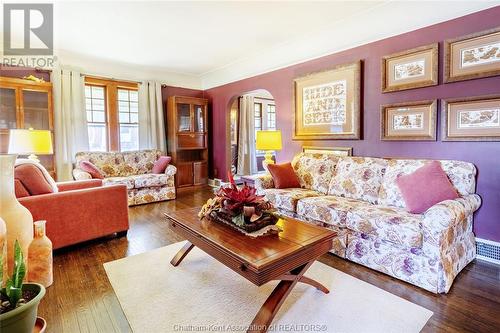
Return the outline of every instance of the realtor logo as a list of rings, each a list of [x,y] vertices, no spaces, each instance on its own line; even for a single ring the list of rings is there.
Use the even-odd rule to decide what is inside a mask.
[[[16,56],[49,55],[53,55],[53,4],[3,4],[3,28],[4,34],[3,38],[4,50],[4,55]]]

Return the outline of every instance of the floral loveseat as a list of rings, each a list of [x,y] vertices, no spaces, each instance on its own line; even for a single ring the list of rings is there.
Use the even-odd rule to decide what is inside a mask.
[[[283,214],[329,228],[338,233],[332,252],[337,255],[408,282],[435,293],[444,293],[448,292],[456,275],[475,258],[475,238],[472,230],[473,214],[481,204],[480,196],[474,194],[476,170],[474,164],[458,161],[439,161],[461,197],[455,200],[447,200],[435,205],[422,214],[411,214],[406,211],[404,201],[395,182],[398,175],[411,173],[424,164],[427,160],[389,159],[362,157],[340,157],[328,155],[302,153],[294,157],[292,164],[303,188],[283,189],[274,189],[271,175],[264,175],[258,178],[255,183],[259,193],[264,194]]]
[[[174,177],[177,171],[176,167],[172,165],[168,165],[164,174],[151,174],[154,163],[160,155],[166,155],[158,150],[140,150],[142,151],[120,152],[78,152],[76,155],[75,169],[73,171],[73,175],[76,180],[90,179],[92,178],[90,174],[78,168],[80,161],[89,161],[99,168],[105,176],[103,180],[103,185],[108,185],[123,184],[127,186],[128,200],[128,206],[166,200],[175,199],[176,195],[174,183]]]

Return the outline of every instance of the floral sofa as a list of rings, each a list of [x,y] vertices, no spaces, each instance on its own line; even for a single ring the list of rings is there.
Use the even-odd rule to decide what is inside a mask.
[[[460,161],[440,161],[443,168],[460,195],[458,199],[444,201],[435,205],[422,214],[411,214],[406,211],[404,201],[395,182],[398,175],[411,173],[424,164],[427,160],[401,159],[387,159],[363,157],[341,157],[330,155],[301,153],[293,158],[292,164],[301,184],[301,188],[285,189],[274,189],[271,175],[262,175],[254,182],[258,192],[265,195],[284,215],[290,216],[334,230],[338,233],[332,250],[334,254],[405,281],[435,293],[447,293],[458,273],[475,258],[475,238],[472,230],[473,214],[480,206],[481,200],[475,192],[476,167],[472,164]]]
[[[120,152],[78,152],[76,155],[76,161],[73,175],[76,180],[92,179],[90,174],[78,168],[80,161],[89,161],[98,167],[105,176],[103,183],[104,186],[108,185],[123,184],[127,186],[128,200],[129,206],[166,200],[175,199],[176,195],[174,183],[174,177],[177,171],[176,167],[172,165],[168,165],[164,174],[151,174],[154,163],[163,153],[158,150],[140,150],[142,151]]]

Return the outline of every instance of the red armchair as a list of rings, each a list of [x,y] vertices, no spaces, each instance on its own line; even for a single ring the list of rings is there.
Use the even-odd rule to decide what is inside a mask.
[[[127,190],[125,185],[116,185],[103,187],[101,180],[87,180],[58,183],[59,192],[46,194],[22,197],[17,200],[33,214],[34,221],[41,220],[47,220],[46,232],[53,244],[54,249],[60,248],[93,239],[113,234],[126,235],[129,228],[127,196]]]

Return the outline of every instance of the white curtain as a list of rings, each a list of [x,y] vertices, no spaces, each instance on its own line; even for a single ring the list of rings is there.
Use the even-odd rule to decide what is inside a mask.
[[[154,82],[144,81],[139,87],[139,149],[158,149],[166,153],[166,146],[165,127],[162,102],[161,85],[159,82]]]
[[[56,68],[51,72],[51,81],[53,85],[53,92],[55,140],[56,168],[58,181],[65,181],[73,179],[72,175],[73,163],[76,152],[89,150],[87,122],[85,103],[85,89],[84,78],[79,71]]]
[[[239,121],[238,156],[237,171],[239,175],[249,175],[257,172],[255,137],[254,110],[254,96],[243,96],[240,98]]]

